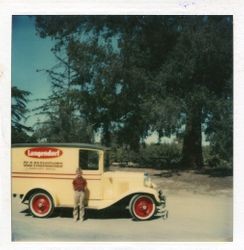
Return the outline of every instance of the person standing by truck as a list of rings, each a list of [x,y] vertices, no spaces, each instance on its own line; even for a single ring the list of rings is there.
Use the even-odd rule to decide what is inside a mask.
[[[78,221],[80,219],[81,223],[82,222],[84,221],[85,209],[84,201],[85,199],[85,192],[87,184],[86,180],[82,177],[82,173],[80,169],[77,169],[76,172],[76,176],[74,180],[73,180],[74,198],[74,204],[73,215],[74,221]]]

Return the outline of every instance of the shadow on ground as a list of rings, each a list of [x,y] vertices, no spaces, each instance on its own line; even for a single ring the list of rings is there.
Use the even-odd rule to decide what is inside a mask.
[[[88,209],[85,212],[85,220],[88,219],[95,219],[99,220],[112,219],[129,219],[134,220],[131,215],[128,209],[124,209],[116,207],[111,207],[113,208],[108,208],[100,210],[96,210]],[[72,219],[73,217],[73,208],[66,208],[62,207],[64,208],[56,208],[53,213],[51,217],[52,218],[58,218],[56,217],[64,218],[68,218]],[[21,211],[21,213],[24,213],[26,217],[27,216],[32,216],[29,209],[26,209]],[[154,216],[154,217],[149,220],[155,220],[161,218],[160,216]]]
[[[132,217],[127,209],[111,208],[106,208],[108,209],[96,210],[88,209],[85,211],[85,215],[86,219],[124,219],[128,219]],[[57,208],[55,212],[56,213],[56,217],[68,218],[72,218],[73,214],[73,208]]]
[[[85,217],[88,219],[124,219],[131,219],[131,216],[128,210],[127,209],[111,208],[106,208],[108,209],[97,210],[87,209],[85,212]],[[56,208],[53,213],[51,217],[52,218],[60,217],[63,218],[72,218],[73,216],[73,208],[66,208],[62,207],[60,208]],[[22,210],[21,213],[25,214],[25,216],[32,216],[29,209],[24,209],[26,210]]]

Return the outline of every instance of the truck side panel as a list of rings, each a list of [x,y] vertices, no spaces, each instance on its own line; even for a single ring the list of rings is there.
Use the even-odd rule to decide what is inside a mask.
[[[25,196],[30,190],[41,189],[48,191],[53,197],[55,206],[73,206],[73,192],[72,181],[75,176],[75,171],[79,166],[79,148],[52,147],[48,148],[47,147],[43,148],[18,147],[12,149],[12,193]],[[94,200],[98,200],[102,198],[101,183],[101,179],[103,155],[101,151],[99,153],[99,165],[97,170],[84,170],[82,175],[87,179],[88,187],[88,191],[86,196],[89,201],[88,204]]]

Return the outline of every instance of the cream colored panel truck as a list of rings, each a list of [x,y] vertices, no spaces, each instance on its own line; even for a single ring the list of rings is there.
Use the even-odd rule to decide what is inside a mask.
[[[22,203],[27,204],[33,216],[41,218],[50,216],[56,207],[73,207],[73,194],[72,181],[75,176],[75,169],[80,168],[84,177],[87,181],[86,204],[86,209],[95,209],[100,210],[116,204],[123,205],[126,210],[128,208],[133,218],[137,220],[147,220],[156,215],[166,218],[168,213],[165,207],[165,198],[152,182],[147,174],[121,171],[111,171],[106,167],[107,157],[107,149],[101,146],[86,144],[69,144],[16,144],[12,145],[12,191],[13,197],[19,197]]]

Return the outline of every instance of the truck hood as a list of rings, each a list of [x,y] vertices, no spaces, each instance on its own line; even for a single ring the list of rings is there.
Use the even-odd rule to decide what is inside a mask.
[[[153,183],[152,182],[151,178],[143,172],[135,172],[117,171],[109,171],[104,173],[103,177],[109,179],[110,181],[114,181],[118,183],[130,183],[130,185],[135,186],[144,186],[152,188],[156,188],[156,185]]]
[[[134,172],[118,171],[107,171],[109,172],[105,172],[104,175],[106,177],[123,178],[132,179],[134,178],[139,179],[137,178],[144,180],[144,173],[142,172]]]

